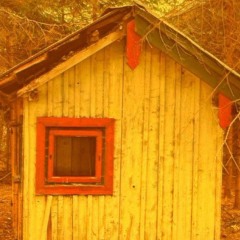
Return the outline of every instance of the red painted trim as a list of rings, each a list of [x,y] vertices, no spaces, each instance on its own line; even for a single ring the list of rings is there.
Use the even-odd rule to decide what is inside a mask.
[[[37,122],[42,124],[46,127],[96,127],[107,127],[108,125],[112,125],[114,121],[114,119],[110,118],[78,118],[58,117],[38,117],[37,120]]]
[[[113,160],[111,160],[114,154],[114,143],[113,145],[114,139],[114,125],[112,125],[107,128],[106,129],[106,159],[105,174],[106,184],[107,188],[113,190]]]
[[[54,136],[50,131],[49,136],[49,143],[48,160],[47,164],[48,166],[47,174],[48,178],[48,181],[51,181],[52,176],[53,178],[54,166],[54,150],[55,152],[54,145]]]
[[[136,33],[135,28],[135,20],[131,20],[127,25],[127,41],[126,46],[127,62],[130,67],[134,70],[139,64],[140,63],[141,47],[141,37]]]
[[[103,195],[107,194],[109,195],[113,194],[113,190],[104,185],[105,186],[91,186],[73,185],[75,186],[63,185],[58,186],[56,185],[46,185],[41,188],[38,188],[36,192],[37,195],[48,195],[46,194],[53,195]]]
[[[82,177],[73,176],[75,177],[69,176],[53,176],[50,178],[48,178],[48,183],[60,183],[64,184],[71,183],[96,183],[101,182],[101,177],[93,177],[85,176],[87,177],[81,176]]]
[[[97,138],[96,145],[96,152],[95,167],[95,171],[96,177],[99,183],[100,181],[101,183],[102,171],[102,163],[103,165],[102,156],[102,140],[103,138],[101,130],[96,137]]]
[[[94,195],[107,194],[113,194],[113,179],[114,137],[114,119],[106,118],[70,118],[40,117],[37,120],[37,152],[36,175],[36,194],[66,195],[79,194],[87,195],[88,194]],[[73,177],[69,176],[59,177],[53,176],[53,162],[48,165],[48,169],[52,172],[47,174],[45,166],[45,150],[46,128],[50,128],[53,127],[56,129],[50,129],[49,133],[50,142],[49,151],[54,152],[54,142],[53,138],[54,134],[64,135],[73,134],[74,137],[77,132],[87,136],[97,136],[96,163],[96,179],[93,177],[89,178],[85,183],[86,177]],[[103,164],[102,162],[102,149],[103,139],[105,142],[105,157]],[[105,136],[102,136],[102,131],[95,128],[102,128],[105,132]],[[102,164],[104,165],[104,177],[102,174]],[[61,180],[70,182],[68,185],[64,184]],[[84,127],[84,130],[74,129],[74,128]],[[71,127],[71,130],[66,129],[62,130],[62,128]],[[94,184],[100,179],[99,185]],[[90,130],[85,130],[88,126]],[[71,186],[71,181],[75,183]]]
[[[222,94],[220,93],[218,97],[218,101],[219,109],[218,113],[219,121],[220,126],[224,129],[228,127],[230,124],[232,120],[232,104],[231,100]]]
[[[45,145],[45,134],[46,134],[45,130],[45,126],[41,122],[37,122],[37,152],[36,171],[36,189],[40,189],[44,187],[44,183],[45,177],[44,178],[45,168],[44,162],[45,158],[45,151],[44,153]]]

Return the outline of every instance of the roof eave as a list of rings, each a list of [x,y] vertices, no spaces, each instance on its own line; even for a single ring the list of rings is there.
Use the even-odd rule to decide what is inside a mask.
[[[127,6],[114,9],[104,15],[97,20],[78,31],[53,44],[36,54],[10,69],[0,76],[0,92],[10,95],[16,95],[18,91],[24,88],[33,81],[44,75],[76,54],[93,45],[93,49],[96,49],[95,44],[99,41],[103,42],[106,39],[113,39],[118,40],[111,37],[114,31],[120,39],[124,34],[125,29],[123,29],[124,22],[132,18],[132,7]],[[98,31],[99,36],[92,43],[91,38],[93,31]]]

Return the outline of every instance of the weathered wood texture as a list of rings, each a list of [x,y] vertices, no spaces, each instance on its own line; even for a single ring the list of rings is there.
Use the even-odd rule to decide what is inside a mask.
[[[11,104],[11,116],[8,123],[10,136],[10,144],[11,144],[10,148],[15,150],[10,152],[10,156],[12,169],[12,203],[13,223],[14,235],[15,239],[22,239],[22,221],[23,217],[22,215],[23,203],[22,198],[23,200],[22,189],[23,185],[22,184],[22,171],[23,167],[22,156],[22,122],[23,118],[22,111],[22,100],[20,99],[15,102],[16,103]]]
[[[124,42],[116,42],[63,73],[39,88],[39,102],[30,102],[25,97],[24,106],[24,192],[23,227],[24,240],[49,239],[46,234],[50,232],[53,240],[87,239],[92,240],[127,240],[152,239],[171,240],[190,239],[194,240],[211,239],[220,239],[220,210],[221,164],[218,154],[222,136],[215,113],[211,103],[211,95],[212,89],[171,59],[154,48],[143,46],[140,65],[133,71],[126,65]],[[114,153],[114,194],[110,196],[55,196],[50,200],[45,196],[35,196],[36,122],[36,116],[103,117],[116,118]]]

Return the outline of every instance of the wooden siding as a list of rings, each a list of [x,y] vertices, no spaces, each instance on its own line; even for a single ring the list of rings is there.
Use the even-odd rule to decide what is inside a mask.
[[[9,123],[10,132],[10,149],[14,149],[14,151],[10,151],[10,156],[12,171],[12,209],[13,219],[14,239],[22,239],[22,223],[23,217],[22,215],[23,205],[22,198],[23,200],[22,189],[22,183],[21,179],[22,173],[22,135],[22,102],[19,98],[16,102],[11,105],[11,115]]]
[[[39,88],[39,100],[35,102],[28,101],[28,97],[24,95],[24,183],[23,232],[24,240],[46,239],[59,240],[83,239],[92,240],[128,240],[154,239],[169,240],[190,239],[194,240],[211,239],[220,239],[220,201],[221,179],[221,163],[218,155],[221,145],[222,136],[211,100],[212,89],[174,61],[154,48],[144,46],[142,50],[141,63],[133,72],[125,63],[124,48],[124,42],[117,42],[100,51]],[[108,117],[116,119],[115,131],[114,156],[114,192],[112,196],[35,196],[36,122],[36,116],[75,117]],[[51,233],[47,239],[47,231]]]

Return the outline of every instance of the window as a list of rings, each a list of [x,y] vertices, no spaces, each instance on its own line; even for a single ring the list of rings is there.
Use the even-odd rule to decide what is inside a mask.
[[[112,194],[113,182],[113,146],[114,120],[107,118],[69,118],[41,117],[37,119],[37,151],[36,174],[36,194]]]

